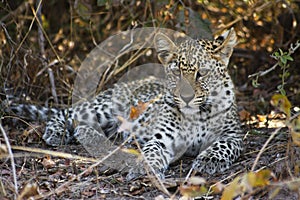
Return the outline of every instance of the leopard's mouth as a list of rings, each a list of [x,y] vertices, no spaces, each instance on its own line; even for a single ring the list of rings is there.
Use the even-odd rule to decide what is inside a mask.
[[[187,114],[192,114],[199,113],[199,110],[200,112],[199,106],[196,105],[191,102],[187,103],[182,101],[180,105],[179,104],[179,109],[182,113]]]
[[[199,98],[193,98],[191,101],[187,102],[180,98],[174,98],[175,102],[177,105],[179,109],[182,113],[189,114],[193,114],[198,113],[206,109],[206,107],[207,99],[203,97]]]
[[[200,111],[199,108],[192,107],[188,105],[183,107],[182,108],[181,106],[180,111],[185,114],[190,114],[188,115],[198,113]]]

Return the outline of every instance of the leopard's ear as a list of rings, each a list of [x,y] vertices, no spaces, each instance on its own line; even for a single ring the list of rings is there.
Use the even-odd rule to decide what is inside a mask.
[[[177,48],[176,46],[169,37],[164,34],[160,33],[158,33],[155,37],[154,43],[155,45],[156,50],[158,53],[158,58],[163,65],[165,65],[169,63],[172,59]]]
[[[228,65],[229,60],[232,54],[234,46],[237,44],[237,39],[235,30],[232,27],[231,29],[227,31],[216,39],[215,42],[221,42],[218,40],[223,40],[219,46],[215,49],[214,50],[214,56],[218,59],[222,61],[225,65]]]

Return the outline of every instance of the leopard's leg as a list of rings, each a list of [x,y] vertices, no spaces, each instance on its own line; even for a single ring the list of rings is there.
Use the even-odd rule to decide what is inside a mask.
[[[114,115],[114,109],[118,108],[113,103],[110,94],[111,94],[110,90],[104,92],[91,102],[87,101],[77,105],[69,109],[61,110],[60,112],[54,113],[52,117],[47,121],[45,131],[43,135],[44,140],[47,144],[52,146],[56,146],[74,141],[74,136],[77,130],[79,130],[75,128],[79,125],[86,125],[91,127],[95,129],[99,132],[104,132],[110,134],[113,132],[115,133],[117,129],[117,124],[118,122]],[[76,140],[79,142],[81,140]]]
[[[140,122],[136,131],[134,126],[132,132],[138,137],[139,141],[142,145],[142,152],[143,162],[142,160],[143,165],[140,163],[137,168],[132,169],[128,175],[127,174],[127,179],[130,180],[142,174],[142,175],[149,171],[151,175],[154,173],[160,178],[164,178],[164,172],[168,167],[170,163],[174,161],[180,157],[184,154],[189,145],[185,139],[186,139],[183,133],[180,128],[180,118],[177,111],[167,105],[160,106],[151,108],[152,104],[146,112],[144,113],[148,113],[151,109],[151,113],[155,113],[158,115],[141,115],[136,121]]]
[[[100,124],[98,120],[96,111],[93,105],[93,103],[89,102],[85,102],[81,104],[68,109],[62,110],[60,112],[56,113],[47,121],[45,131],[43,137],[44,141],[49,145],[53,146],[57,146],[62,144],[66,144],[75,141],[76,127],[79,125],[83,124],[91,126],[99,130]]]
[[[227,111],[220,114],[214,118],[212,117],[205,122],[211,124],[205,131],[209,131],[208,138],[204,138],[205,149],[202,147],[200,147],[200,151],[193,163],[193,169],[202,173],[206,173],[211,174],[218,172],[222,172],[229,168],[237,159],[241,154],[243,150],[243,146],[242,133],[243,133],[237,112],[236,108],[233,104]]]
[[[140,176],[140,175],[149,174],[151,175],[156,174],[156,176],[162,179],[164,179],[164,173],[173,159],[174,159],[174,151],[170,148],[167,147],[162,141],[157,139],[154,139],[149,141],[143,146],[142,151],[142,161],[137,163],[137,166],[131,169],[128,174],[126,178],[127,180],[131,180],[136,178]]]
[[[49,145],[54,146],[58,146],[62,144],[66,144],[75,141],[78,130],[82,130],[76,127],[84,125],[96,130],[100,133],[104,132],[108,134],[116,133],[117,127],[117,121],[112,114],[111,109],[105,109],[103,105],[104,104],[97,106],[97,111],[93,104],[94,103],[86,102],[81,105],[79,105],[69,110],[62,114],[57,114],[55,115],[47,121],[45,131],[43,135],[44,141]],[[77,140],[78,142],[82,142],[82,140]]]
[[[202,173],[214,174],[214,173],[218,172],[222,172],[229,168],[237,158],[241,155],[243,148],[243,142],[240,136],[238,136],[238,133],[234,134],[234,133],[229,134],[225,132],[224,131],[224,135],[214,142],[207,148],[199,154],[195,160],[194,160],[192,169],[193,169]]]

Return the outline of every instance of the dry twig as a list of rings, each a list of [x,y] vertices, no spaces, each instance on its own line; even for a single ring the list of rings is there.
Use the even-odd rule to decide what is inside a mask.
[[[42,64],[43,62],[44,67],[47,66],[46,60],[45,49],[44,41],[45,41],[43,28],[42,27],[42,5],[42,0],[37,0],[36,4],[37,6],[36,11],[37,9],[36,14],[33,9],[33,11],[38,23],[38,39],[39,45],[43,59]],[[55,83],[54,76],[52,69],[48,67],[47,70],[49,77],[51,88],[51,92],[55,103],[58,104],[58,98],[57,96]]]
[[[0,123],[0,131],[1,131],[5,141],[7,149],[11,162],[12,173],[13,177],[15,193],[14,194],[15,199],[17,198],[18,192],[18,187],[16,171],[14,159],[13,153],[10,145],[9,140],[6,133],[5,132],[4,128],[2,127],[2,123]]]
[[[282,127],[278,128],[274,131],[273,131],[271,135],[268,139],[264,144],[263,146],[256,157],[256,158],[253,165],[251,169],[251,171],[254,171],[255,168],[258,162],[258,161],[260,158],[262,154],[265,150],[267,146],[270,142],[275,136],[279,131],[281,128]]]

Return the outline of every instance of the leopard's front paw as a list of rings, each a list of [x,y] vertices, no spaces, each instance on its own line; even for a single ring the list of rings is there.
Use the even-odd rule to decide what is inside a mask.
[[[69,143],[69,142],[73,140],[73,139],[70,135],[68,131],[68,130],[63,129],[59,127],[46,127],[45,131],[42,138],[46,143],[47,144],[51,146],[58,146]]]
[[[221,158],[215,155],[199,155],[193,163],[193,169],[201,173],[205,173],[212,174],[219,172],[222,172],[229,168],[232,163],[232,162],[223,158]]]

